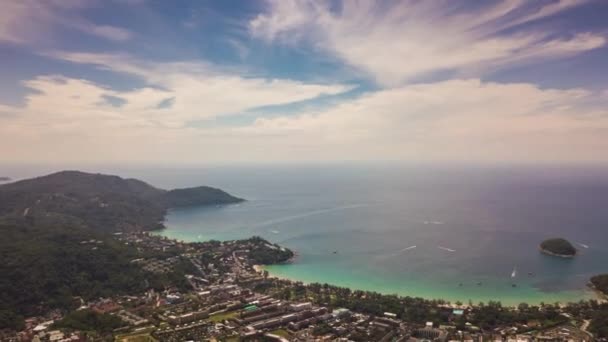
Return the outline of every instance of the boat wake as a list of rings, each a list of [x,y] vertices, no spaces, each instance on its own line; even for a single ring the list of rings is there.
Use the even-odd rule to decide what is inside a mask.
[[[450,252],[455,252],[457,251],[446,247],[440,246],[436,246],[440,249]]]
[[[414,246],[410,246],[403,249],[398,252],[402,252],[413,249],[417,247],[416,245],[412,245]]]
[[[588,245],[578,242],[577,243],[577,244],[586,249],[590,248],[589,247]]]
[[[368,204],[352,204],[354,205],[349,205],[311,211],[284,217],[273,219],[248,226],[248,228],[258,228],[282,223],[309,217],[311,216],[320,215],[333,212],[359,208],[371,206]]]

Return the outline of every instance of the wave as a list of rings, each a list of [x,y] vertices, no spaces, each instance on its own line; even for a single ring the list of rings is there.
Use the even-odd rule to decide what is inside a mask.
[[[412,245],[414,246],[410,246],[400,250],[399,253],[402,252],[413,249],[417,247],[416,245]]]
[[[440,246],[436,246],[440,249],[450,252],[455,252],[457,251],[446,247]]]
[[[423,223],[426,225],[432,224],[433,225],[442,225],[445,223],[442,221],[424,221]]]

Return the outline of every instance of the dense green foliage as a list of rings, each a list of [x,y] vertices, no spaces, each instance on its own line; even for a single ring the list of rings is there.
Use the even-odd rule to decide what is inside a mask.
[[[44,222],[24,223],[19,224],[0,223],[0,288],[0,329],[6,327],[19,328],[24,316],[39,314],[53,308],[70,309],[74,306],[74,297],[81,297],[86,300],[122,294],[138,293],[150,287],[159,290],[171,285],[185,290],[189,286],[183,274],[193,272],[192,264],[182,259],[172,267],[172,272],[164,274],[149,273],[129,261],[133,259],[150,256],[133,247],[125,245],[114,239],[71,222],[66,222],[60,226]]]
[[[592,319],[588,329],[590,331],[597,337],[604,338],[608,338],[608,307],[606,307],[602,310],[597,310],[592,313]]]
[[[119,293],[126,293],[144,289],[145,273],[128,261],[135,256],[135,250],[122,245],[115,241],[98,236],[89,230],[75,225],[67,226],[48,226],[42,224],[0,224],[0,275],[0,306],[20,316],[34,315],[50,308],[70,308],[73,304],[73,296],[80,296],[87,299]],[[18,321],[6,316],[0,323],[0,327],[18,326]]]
[[[568,241],[562,238],[554,238],[552,239],[548,239],[543,241],[540,245],[541,251],[547,252],[558,255],[565,256],[574,256],[576,253],[576,248]]]
[[[240,202],[244,200],[235,197],[219,189],[205,186],[201,186],[199,187],[169,190],[165,195],[166,205],[169,207],[181,207],[207,205],[226,204]]]
[[[595,288],[596,289],[607,295],[608,295],[608,274],[600,274],[602,275],[597,275],[592,277],[590,281]]]
[[[283,248],[275,244],[271,244],[265,240],[260,237],[255,236],[248,240],[254,243],[254,245],[250,250],[249,257],[254,263],[259,264],[265,265],[281,263],[286,262],[294,256],[294,253],[290,250],[286,248]]]
[[[50,175],[0,186],[0,285],[0,327],[20,328],[24,316],[38,314],[52,308],[71,308],[75,295],[87,299],[141,291],[147,287],[162,289],[169,284],[185,289],[188,285],[183,275],[191,265],[187,262],[179,262],[169,274],[154,274],[145,272],[137,265],[130,263],[133,258],[148,257],[132,247],[123,245],[106,233],[122,230],[159,228],[170,202],[173,206],[181,203],[196,204],[228,203],[230,199],[239,200],[219,190],[205,187],[173,192],[157,189],[141,181],[113,176],[86,173],[74,171],[65,171]],[[179,202],[183,196],[187,200]]]
[[[85,173],[76,171],[64,171],[45,176],[16,182],[0,186],[0,216],[41,216],[50,213],[79,219],[88,226],[99,231],[112,232],[133,229],[141,229],[148,230],[161,228],[167,209],[173,207],[198,205],[222,204],[243,201],[218,189],[203,187],[167,191],[153,187],[145,182],[133,179],[125,179],[115,176]]]
[[[82,310],[74,311],[65,316],[62,320],[54,324],[54,328],[62,328],[81,331],[94,331],[103,334],[111,333],[115,329],[120,328],[126,324],[121,319],[114,315],[97,313],[91,310],[86,309]]]

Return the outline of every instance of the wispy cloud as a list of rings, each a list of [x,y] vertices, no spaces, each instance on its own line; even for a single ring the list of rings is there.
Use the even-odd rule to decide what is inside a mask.
[[[95,5],[94,1],[80,0],[54,1],[28,0],[8,1],[2,3],[2,11],[0,11],[0,43],[6,42],[16,44],[33,45],[41,43],[48,39],[59,29],[71,29],[94,36],[114,41],[123,42],[132,38],[133,33],[124,28],[108,25],[99,25],[86,20],[77,14],[84,9],[89,8]]]
[[[495,3],[484,3],[480,9],[462,9],[462,2],[437,1],[410,1],[378,2],[340,1],[338,6],[333,6],[327,1],[269,0],[267,12],[259,15],[250,22],[249,28],[252,35],[268,42],[276,42],[289,44],[307,42],[314,47],[328,52],[365,71],[379,83],[388,86],[400,85],[414,78],[442,71],[452,71],[483,70],[487,68],[508,67],[518,64],[570,56],[604,46],[606,39],[601,35],[585,32],[559,37],[547,30],[524,28],[516,29],[524,24],[551,16],[585,2],[581,0],[564,0],[546,3],[511,0]]]

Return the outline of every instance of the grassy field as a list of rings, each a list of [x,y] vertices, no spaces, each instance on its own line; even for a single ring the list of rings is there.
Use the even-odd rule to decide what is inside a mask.
[[[209,317],[209,321],[216,323],[228,319],[233,318],[238,316],[238,312],[228,312],[224,313],[221,313],[213,315]]]

